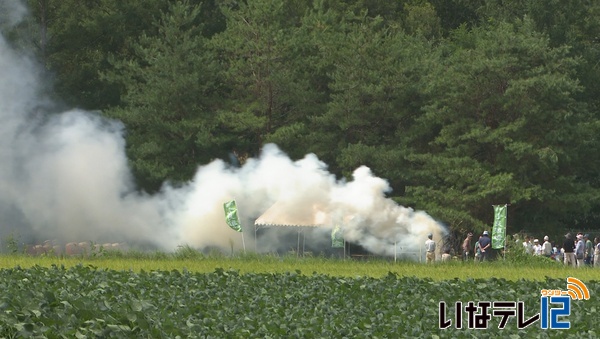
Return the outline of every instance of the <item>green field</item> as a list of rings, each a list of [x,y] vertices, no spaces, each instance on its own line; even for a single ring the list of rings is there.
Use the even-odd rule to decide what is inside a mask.
[[[210,273],[219,268],[236,270],[242,273],[282,273],[299,271],[303,274],[322,274],[343,277],[371,277],[378,278],[386,276],[390,272],[398,275],[438,280],[459,279],[476,279],[499,278],[513,281],[522,279],[529,280],[543,280],[547,277],[564,279],[574,275],[583,280],[600,280],[600,269],[575,269],[543,260],[532,260],[528,262],[504,261],[500,260],[487,263],[465,263],[458,261],[428,265],[416,262],[378,259],[369,260],[339,259],[316,257],[303,258],[292,255],[285,256],[267,255],[242,255],[230,257],[222,255],[204,255],[186,250],[190,252],[170,255],[162,253],[138,253],[127,255],[111,255],[91,257],[63,257],[49,256],[39,257],[19,255],[0,255],[0,268],[12,268],[18,266],[25,268],[37,265],[44,267],[55,265],[69,267],[80,265],[120,271],[123,270],[136,272],[158,270],[168,271],[175,270],[187,270],[191,272]]]
[[[0,255],[0,338],[34,337],[39,338],[178,338],[432,338],[513,338],[528,337],[595,338],[600,334],[595,330],[599,314],[600,269],[573,269],[545,260],[516,258],[512,260],[483,263],[450,262],[431,265],[383,260],[342,260],[327,258],[300,258],[293,256],[255,255],[226,256],[222,255],[204,255],[189,249],[172,254],[154,253],[105,254],[78,258]],[[540,312],[540,289],[567,289],[566,277],[575,276],[586,284],[591,294],[590,300],[573,300],[571,304],[570,326],[568,330],[542,329],[539,322],[519,331],[516,317],[510,318],[504,329],[499,329],[500,318],[491,315],[485,331],[468,328],[467,316],[463,315],[463,328],[439,329],[439,304],[443,301],[448,305],[447,318],[454,319],[455,302],[504,301],[522,302],[526,319]]]

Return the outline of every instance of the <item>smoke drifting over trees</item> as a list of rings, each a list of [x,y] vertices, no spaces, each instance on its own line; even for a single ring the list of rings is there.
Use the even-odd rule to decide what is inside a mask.
[[[366,248],[382,247],[381,239],[411,241],[412,227],[421,214],[402,208],[393,202],[425,212],[448,227],[456,237],[489,229],[493,219],[491,205],[508,203],[508,233],[537,232],[564,234],[565,228],[588,228],[600,223],[600,205],[595,197],[600,193],[598,121],[600,2],[578,1],[549,3],[531,0],[512,3],[402,0],[393,2],[256,0],[251,2],[150,0],[142,2],[107,0],[91,2],[71,0],[53,1],[0,1],[0,30],[4,35],[2,81],[2,204],[3,232],[17,228],[41,241],[48,237],[108,237],[111,243],[115,235],[166,248],[189,242],[201,246],[239,246],[239,234],[231,234],[223,223],[219,207],[223,199],[237,199],[246,228],[274,202],[289,215],[317,213],[328,216],[327,224],[343,221],[347,236],[360,240]],[[342,199],[352,196],[349,192],[361,191],[364,206]],[[264,238],[296,230],[260,232]],[[259,186],[264,179],[252,179],[265,175],[274,187]],[[246,232],[248,248],[253,249],[251,234]],[[266,240],[256,248],[283,241]],[[267,168],[262,162],[278,163]]]
[[[385,180],[373,176],[367,167],[359,167],[351,181],[337,180],[324,163],[311,153],[299,161],[293,161],[273,144],[265,145],[259,158],[249,159],[240,167],[233,167],[218,159],[200,167],[192,181],[175,187],[166,183],[159,192],[152,195],[141,193],[135,186],[125,153],[125,128],[119,121],[106,119],[96,113],[77,110],[54,113],[47,112],[48,102],[41,95],[39,65],[14,51],[2,37],[0,43],[0,165],[0,219],[3,235],[15,232],[26,241],[56,240],[64,243],[72,241],[122,241],[169,250],[185,244],[200,248],[217,246],[226,250],[232,241],[238,249],[242,246],[240,236],[225,225],[222,203],[235,197],[239,206],[248,247],[253,250],[253,220],[277,201],[284,202],[288,209],[285,213],[311,213],[316,205],[327,217],[322,236],[327,239],[333,223],[343,223],[346,239],[361,245],[375,253],[390,253],[392,244],[396,241],[417,246],[428,232],[442,232],[442,228],[428,214],[399,206],[384,195],[391,189]],[[258,251],[272,251],[271,240],[259,243]]]

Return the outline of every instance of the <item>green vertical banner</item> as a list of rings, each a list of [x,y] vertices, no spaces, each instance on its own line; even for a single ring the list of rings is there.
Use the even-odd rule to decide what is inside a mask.
[[[228,202],[224,203],[224,208],[226,219],[226,223],[234,230],[238,232],[242,232],[242,228],[241,223],[239,219],[237,208],[235,200],[233,200]]]
[[[507,209],[507,205],[494,205],[494,222],[492,230],[492,249],[501,249],[505,247]]]
[[[331,235],[332,243],[332,248],[343,248],[345,247],[343,234],[341,229],[339,225],[336,225],[332,231]]]

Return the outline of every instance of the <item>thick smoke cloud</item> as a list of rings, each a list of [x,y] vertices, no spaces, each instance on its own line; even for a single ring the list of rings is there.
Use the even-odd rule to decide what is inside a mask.
[[[0,39],[0,135],[0,221],[4,235],[9,231],[15,232],[26,241],[57,239],[64,241],[126,239],[146,243],[156,243],[170,235],[164,212],[164,196],[148,197],[135,193],[124,152],[123,126],[119,122],[106,120],[93,113],[74,110],[57,114],[44,114],[43,109],[46,105],[39,97],[39,79],[36,75],[37,64],[11,50],[4,39]]]
[[[0,27],[10,27],[14,26],[20,22],[27,14],[27,9],[24,4],[19,1],[15,0],[0,0]]]
[[[176,188],[166,185],[160,193],[152,196],[139,193],[134,185],[125,154],[124,127],[120,122],[106,119],[95,113],[75,110],[52,114],[44,112],[45,100],[40,97],[38,68],[34,62],[17,54],[0,36],[0,190],[0,238],[13,231],[26,242],[39,242],[49,239],[62,243],[74,241],[119,242],[148,245],[165,250],[172,250],[184,244],[199,248],[242,249],[241,235],[228,228],[224,221],[223,202],[236,198],[244,227],[245,246],[248,250],[269,251],[284,247],[285,235],[296,232],[288,227],[276,228],[254,242],[254,220],[277,202],[278,213],[292,220],[309,218],[324,226],[318,229],[322,236],[312,240],[314,245],[329,248],[331,227],[342,224],[345,239],[378,254],[392,254],[394,242],[405,250],[418,250],[428,232],[434,232],[439,237],[445,230],[426,213],[399,206],[384,195],[391,189],[385,180],[374,176],[367,167],[357,168],[350,181],[338,180],[327,170],[327,166],[312,153],[297,161],[293,161],[274,145],[266,145],[258,158],[249,160],[241,167],[233,167],[220,160],[199,167],[195,177],[186,185]]]

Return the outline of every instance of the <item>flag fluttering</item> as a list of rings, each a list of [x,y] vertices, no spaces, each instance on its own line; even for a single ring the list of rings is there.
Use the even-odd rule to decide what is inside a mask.
[[[505,247],[507,209],[507,205],[494,205],[494,222],[492,230],[492,249],[501,249]]]
[[[336,225],[332,231],[331,236],[332,244],[332,248],[344,248],[345,246],[343,234],[341,229],[339,225]]]
[[[239,219],[238,212],[235,200],[231,200],[231,201],[224,203],[224,208],[226,219],[226,223],[234,230],[238,232],[242,232],[242,228],[241,223]]]

